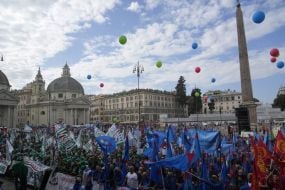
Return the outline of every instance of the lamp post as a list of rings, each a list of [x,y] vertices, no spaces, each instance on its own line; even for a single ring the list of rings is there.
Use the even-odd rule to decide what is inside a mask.
[[[140,96],[139,81],[140,75],[143,73],[144,69],[145,68],[141,65],[140,64],[138,60],[138,63],[134,66],[133,71],[133,73],[136,73],[137,77],[137,83],[138,99],[138,125],[140,128]]]

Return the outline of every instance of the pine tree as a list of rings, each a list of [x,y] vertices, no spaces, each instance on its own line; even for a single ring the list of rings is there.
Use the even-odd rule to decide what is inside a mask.
[[[180,76],[180,77],[177,84],[175,88],[176,90],[176,101],[180,107],[184,108],[186,104],[187,99],[186,92],[185,80],[183,76]]]

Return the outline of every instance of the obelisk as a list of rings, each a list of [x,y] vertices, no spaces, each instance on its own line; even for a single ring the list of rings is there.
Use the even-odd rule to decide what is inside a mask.
[[[236,13],[237,30],[238,40],[239,55],[240,67],[241,88],[242,96],[242,104],[241,106],[248,108],[250,126],[251,130],[257,130],[257,124],[256,105],[253,99],[252,86],[251,79],[249,63],[247,47],[245,32],[243,19],[243,15],[240,4],[239,0],[237,0]]]

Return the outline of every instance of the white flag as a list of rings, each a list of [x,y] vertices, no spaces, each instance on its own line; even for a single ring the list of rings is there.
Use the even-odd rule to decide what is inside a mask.
[[[11,154],[13,150],[14,150],[12,145],[11,144],[7,138],[6,140],[6,150],[7,150],[9,154]]]
[[[81,129],[79,133],[79,134],[76,140],[76,144],[78,148],[80,148],[82,144],[81,140],[82,141],[81,139],[82,131]]]

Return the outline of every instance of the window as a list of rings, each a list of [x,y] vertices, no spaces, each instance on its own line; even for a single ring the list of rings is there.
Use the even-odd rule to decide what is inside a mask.
[[[63,94],[59,93],[61,94],[58,94],[58,98],[63,98]]]
[[[72,94],[72,98],[76,98],[76,94]]]

